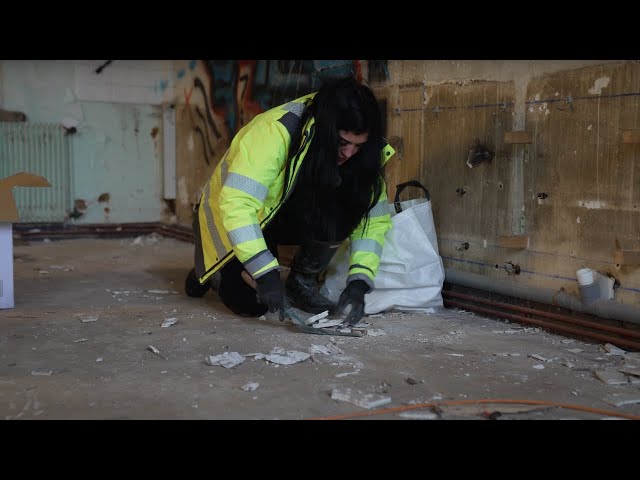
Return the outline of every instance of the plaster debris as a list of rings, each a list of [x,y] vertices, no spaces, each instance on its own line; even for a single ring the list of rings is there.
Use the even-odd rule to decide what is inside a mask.
[[[344,401],[366,409],[374,408],[391,403],[391,397],[384,395],[373,393],[365,393],[359,390],[353,390],[350,388],[340,389],[334,388],[331,392],[331,398],[335,400]]]
[[[430,412],[403,412],[399,414],[398,413],[398,417],[406,419],[417,420],[434,420],[439,418],[437,414]]]
[[[610,354],[616,356],[622,356],[626,355],[626,351],[612,344],[608,343],[604,344],[604,349]]]
[[[31,375],[36,376],[48,376],[52,375],[53,371],[54,370],[37,369],[35,369],[31,371]]]
[[[86,338],[81,338],[73,341],[75,342],[73,343],[77,343],[82,342],[89,340]]]
[[[610,385],[620,385],[629,383],[627,376],[615,370],[604,370],[602,371],[595,371],[594,375],[603,382]]]
[[[531,354],[530,357],[531,358],[541,361],[545,362],[549,362],[550,360],[540,355],[536,354]]]
[[[254,391],[259,387],[259,383],[255,382],[251,382],[242,386],[241,389],[244,391]]]
[[[334,375],[335,378],[340,378],[351,375],[358,374],[359,372],[359,370],[358,370],[351,372],[347,372],[339,373]]]
[[[536,364],[538,365],[533,365],[532,369],[533,368],[536,369],[541,370],[545,368],[544,365],[540,364]]]
[[[306,325],[311,325],[315,322],[322,319],[326,318],[329,314],[328,310],[325,310],[325,311],[318,314],[312,316],[305,320],[304,323]],[[342,323],[342,321],[339,322]]]
[[[624,365],[623,367],[618,369],[619,372],[629,375],[634,376],[640,376],[640,368],[639,368],[634,365]]]
[[[322,328],[331,327],[335,326],[340,325],[343,323],[343,319],[335,319],[337,320],[332,320],[317,322],[312,325],[313,328]]]
[[[464,357],[464,355],[463,354],[451,353],[446,353],[446,355],[458,357]]]
[[[175,294],[180,293],[174,290],[173,290],[150,289],[146,291],[149,293],[158,294]]]
[[[263,321],[265,321],[267,319],[265,315],[261,315],[258,319],[258,320]]]
[[[386,335],[386,332],[380,329],[370,329],[372,330],[367,330],[367,335],[370,336],[379,336]]]
[[[272,353],[263,357],[268,361],[275,364],[285,365],[289,365],[307,360],[311,356],[308,352],[292,351],[287,351],[283,354],[277,353]]]
[[[82,323],[85,323],[94,322],[98,320],[98,316],[96,315],[89,315],[87,316],[82,316],[80,319]]]
[[[244,362],[246,357],[237,352],[225,352],[216,356],[211,355],[207,356],[207,361],[209,365],[216,366],[221,366],[227,368],[232,368]]]
[[[327,347],[323,345],[316,345],[314,344],[310,347],[309,352],[310,354],[314,354],[319,353],[325,355],[331,355],[332,351]]]
[[[163,321],[161,325],[162,328],[166,328],[175,324],[176,322],[177,324],[177,318],[173,317],[174,318],[168,318]]]
[[[152,345],[150,345],[146,347],[147,350],[153,353],[163,359],[166,360],[166,357],[165,357],[161,354],[159,350]]]
[[[579,348],[572,348],[574,349],[570,349],[566,350],[568,351],[575,354],[583,352],[583,350]]]
[[[640,393],[635,393],[631,394],[614,394],[604,399],[604,401],[614,406],[619,407],[626,405],[636,404],[640,403]]]
[[[97,357],[96,359],[96,363],[98,363],[103,361],[103,357]]]

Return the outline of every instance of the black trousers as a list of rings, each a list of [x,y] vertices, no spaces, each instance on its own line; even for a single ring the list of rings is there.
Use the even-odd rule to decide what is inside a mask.
[[[265,314],[269,308],[257,302],[255,290],[244,281],[241,276],[244,266],[237,258],[233,258],[220,271],[221,276],[218,289],[218,293],[224,305],[237,315],[252,317],[257,317]],[[278,259],[277,245],[299,245],[303,242],[310,240],[308,236],[303,235],[302,218],[307,213],[299,202],[293,197],[283,205],[275,217],[264,230],[263,234],[268,248],[274,256]],[[336,218],[336,230],[337,238],[346,239],[350,233],[342,218]],[[311,240],[326,240],[321,233],[311,234]]]

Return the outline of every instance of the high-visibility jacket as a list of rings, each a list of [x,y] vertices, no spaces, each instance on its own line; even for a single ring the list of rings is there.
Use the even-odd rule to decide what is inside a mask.
[[[235,256],[254,279],[280,266],[267,247],[262,232],[291,193],[313,136],[315,122],[312,116],[302,125],[303,113],[316,93],[312,93],[257,115],[237,133],[203,190],[194,224],[194,233],[196,237],[195,268],[199,281],[203,283]],[[350,236],[350,266],[348,282],[360,278],[373,288],[386,233],[391,225],[385,186],[376,204],[369,214],[369,221],[365,231],[364,218]],[[396,151],[386,142],[381,149],[381,165],[385,164]],[[287,161],[291,156],[292,165],[290,177],[285,186],[285,173]],[[297,151],[292,151],[291,140],[296,137],[301,138]]]

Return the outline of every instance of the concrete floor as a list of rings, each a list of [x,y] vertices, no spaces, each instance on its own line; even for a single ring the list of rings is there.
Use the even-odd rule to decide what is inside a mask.
[[[619,419],[618,414],[640,415],[640,402],[616,406],[609,402],[640,400],[639,383],[607,384],[595,375],[596,371],[615,372],[636,355],[612,355],[600,344],[581,341],[445,308],[431,315],[394,313],[368,317],[370,335],[359,338],[304,334],[270,314],[266,320],[241,318],[229,313],[212,292],[200,299],[187,298],[181,289],[184,277],[192,262],[192,244],[153,235],[134,239],[78,239],[15,245],[15,309],[0,311],[0,419],[296,419],[329,418],[384,419],[426,418],[482,420],[491,414],[498,419]],[[269,354],[275,350],[309,352],[313,345],[329,347],[328,354],[317,352],[302,362],[284,366],[251,356],[234,368],[208,365],[207,356],[228,352]],[[350,388],[355,393],[388,395],[390,403],[368,409],[331,397],[331,391]],[[568,407],[498,402],[472,404],[481,400],[560,402]],[[439,403],[437,408],[410,409],[410,405]],[[164,319],[177,319],[173,326],[160,327]],[[252,382],[260,385],[254,390],[242,387]],[[570,408],[578,406],[599,410],[594,412]],[[153,354],[147,347],[154,346],[161,354]]]

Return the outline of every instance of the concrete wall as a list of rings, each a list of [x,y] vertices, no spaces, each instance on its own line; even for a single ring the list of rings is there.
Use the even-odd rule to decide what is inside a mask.
[[[378,96],[388,103],[388,136],[400,153],[387,168],[387,182],[392,196],[397,183],[416,178],[430,189],[440,249],[446,267],[521,284],[577,293],[576,270],[586,266],[615,277],[620,285],[615,291],[615,300],[640,306],[640,264],[617,264],[613,259],[615,250],[640,250],[640,148],[637,143],[625,143],[623,130],[640,129],[640,63],[633,61],[389,61],[389,80],[373,84]],[[476,137],[496,153],[493,159],[470,168],[467,164],[469,152]],[[527,132],[531,143],[509,143],[509,132]],[[529,240],[528,248],[514,248],[512,243],[526,236]],[[520,267],[516,276],[509,262]]]
[[[76,128],[76,132],[70,135],[73,177],[71,198],[75,200],[69,207],[68,214],[73,214],[75,206],[77,218],[70,217],[65,220],[73,223],[134,222],[168,220],[171,214],[163,200],[162,183],[162,104],[165,92],[173,90],[170,82],[171,62],[141,61],[115,61],[96,74],[96,69],[106,61],[71,61],[13,60],[1,62],[0,109],[25,112],[28,122],[48,122]],[[61,217],[50,221],[63,221]]]

